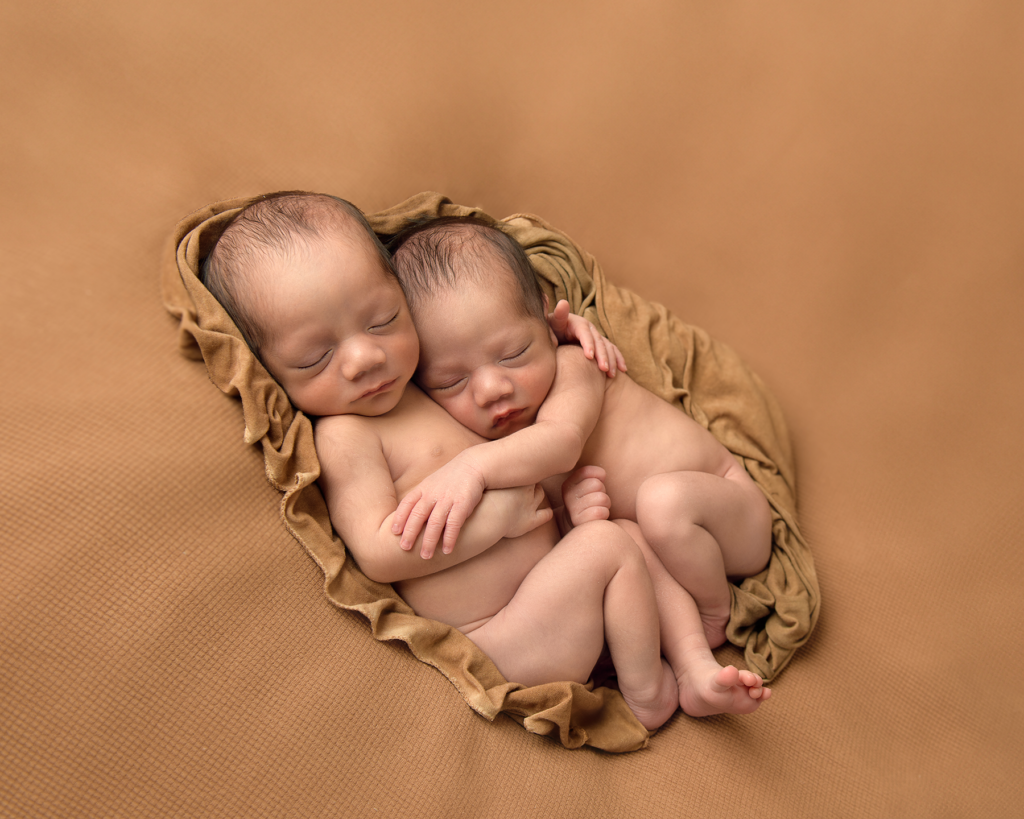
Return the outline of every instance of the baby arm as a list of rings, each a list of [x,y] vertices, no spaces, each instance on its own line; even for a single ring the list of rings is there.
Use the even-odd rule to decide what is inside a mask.
[[[389,583],[436,573],[478,555],[505,537],[516,537],[531,531],[551,519],[553,512],[546,504],[543,490],[535,485],[487,492],[462,529],[458,542],[458,554],[441,555],[429,562],[423,558],[430,555],[399,549],[399,537],[390,531],[397,504],[397,495],[379,438],[365,422],[351,415],[318,421],[316,443],[321,468],[319,483],[325,496],[333,525],[366,576],[378,582]]]
[[[393,521],[392,533],[402,535],[400,543],[402,549],[411,551],[421,534],[425,558],[431,556],[438,542],[443,540],[442,551],[446,554],[451,553],[463,525],[481,499],[486,488],[497,486],[515,486],[505,479],[496,484],[480,471],[480,465],[473,463],[472,457],[454,460],[428,478],[402,499]],[[591,322],[570,312],[569,303],[563,299],[557,303],[554,311],[547,315],[548,323],[560,344],[578,344],[585,358],[596,362],[599,369],[610,378],[627,369],[624,358],[616,345],[602,335]],[[551,475],[541,464],[536,472],[539,481]]]
[[[553,384],[533,424],[504,438],[469,447],[414,488],[402,501],[394,518],[393,533],[402,532],[401,547],[410,550],[422,530],[424,552],[430,554],[443,537],[442,552],[451,553],[463,525],[485,490],[530,485],[574,468],[599,417],[604,398],[605,376],[585,355],[580,347],[564,346],[556,349],[557,368]]]

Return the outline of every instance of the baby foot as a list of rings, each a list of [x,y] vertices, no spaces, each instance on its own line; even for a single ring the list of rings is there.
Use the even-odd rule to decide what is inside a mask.
[[[621,691],[627,704],[644,727],[652,731],[664,724],[675,712],[679,706],[680,702],[679,690],[676,678],[668,663],[662,660],[663,677],[656,694],[650,699],[642,700],[624,690]]]
[[[738,669],[731,665],[724,668],[712,661],[688,668],[679,681],[679,703],[685,713],[691,716],[699,717],[722,713],[746,714],[752,712],[771,696],[771,689],[764,687],[762,678],[752,672]]]

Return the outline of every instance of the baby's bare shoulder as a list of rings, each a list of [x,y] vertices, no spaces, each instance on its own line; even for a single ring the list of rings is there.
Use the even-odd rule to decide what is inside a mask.
[[[379,437],[376,426],[373,422],[375,419],[354,415],[340,415],[323,417],[316,420],[314,426],[314,436],[318,447],[321,442],[327,443]]]
[[[568,344],[558,346],[556,350],[556,384],[559,389],[575,391],[579,390],[598,391],[608,388],[606,382],[614,382],[599,367],[597,361],[587,358],[580,346]]]
[[[585,372],[589,366],[598,369],[595,361],[586,358],[584,353],[582,347],[574,344],[561,344],[556,349],[556,364],[559,369],[566,369],[572,372]]]
[[[314,429],[314,443],[322,468],[328,470],[341,465],[351,468],[372,459],[378,459],[383,452],[384,446],[378,424],[374,423],[375,419],[353,415],[341,415],[320,418],[316,421]]]

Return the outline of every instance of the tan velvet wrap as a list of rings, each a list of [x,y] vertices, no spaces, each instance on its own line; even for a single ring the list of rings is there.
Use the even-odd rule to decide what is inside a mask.
[[[589,745],[608,751],[630,751],[646,746],[649,734],[632,715],[618,691],[566,682],[525,688],[505,680],[487,657],[469,639],[451,627],[416,616],[390,587],[372,582],[362,574],[331,527],[328,512],[316,482],[319,472],[311,421],[293,408],[284,392],[250,352],[230,319],[197,278],[198,267],[230,220],[250,199],[214,203],[178,223],[161,273],[164,304],[179,320],[179,343],[182,353],[205,361],[211,380],[224,392],[242,399],[246,443],[262,445],[267,478],[283,495],[280,509],[283,524],[324,571],[326,596],[340,608],[359,612],[369,620],[375,639],[403,641],[418,659],[435,667],[449,679],[475,711],[490,720],[505,712],[534,733],[554,736],[569,749]],[[633,379],[684,410],[719,438],[741,461],[770,500],[773,518],[773,552],[768,568],[734,588],[728,640],[743,648],[748,666],[771,681],[809,637],[818,616],[819,592],[810,552],[796,525],[792,455],[785,425],[774,399],[731,349],[677,319],[664,308],[608,283],[595,259],[536,216],[518,215],[502,220],[529,255],[546,293],[552,300],[567,298],[573,310],[597,324],[622,350]],[[395,233],[411,220],[429,216],[472,213],[492,219],[476,209],[455,205],[437,193],[424,193],[367,218],[381,236]]]

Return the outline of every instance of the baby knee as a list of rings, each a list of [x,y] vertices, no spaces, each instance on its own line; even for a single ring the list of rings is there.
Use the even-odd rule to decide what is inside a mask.
[[[636,509],[637,519],[646,537],[656,543],[664,539],[673,537],[677,534],[680,522],[691,517],[689,509],[690,496],[672,475],[654,475],[645,480],[638,489],[636,501]]]

